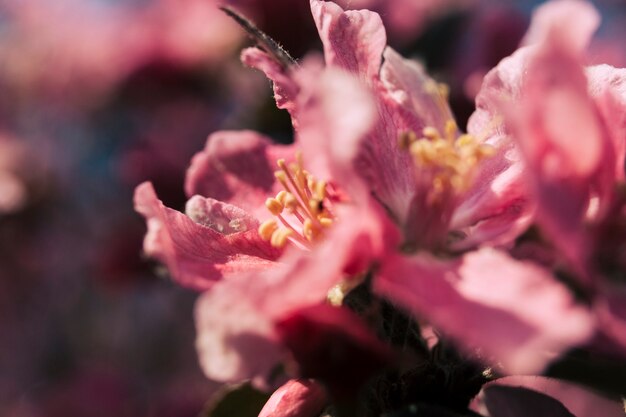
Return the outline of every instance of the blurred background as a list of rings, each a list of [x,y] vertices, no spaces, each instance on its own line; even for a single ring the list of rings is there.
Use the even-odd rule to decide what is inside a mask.
[[[197,364],[194,346],[193,309],[196,294],[170,283],[166,272],[140,255],[145,224],[132,208],[133,187],[150,179],[166,205],[180,209],[184,206],[183,179],[190,157],[202,148],[208,134],[219,129],[256,129],[284,143],[291,139],[289,116],[275,109],[266,78],[239,64],[240,49],[251,44],[243,32],[216,7],[225,3],[241,11],[298,58],[321,47],[305,0],[0,0],[0,417],[136,416],[175,417],[198,416],[216,386],[204,378]],[[462,127],[473,110],[473,98],[485,73],[518,46],[536,1],[476,0],[343,0],[342,7],[374,9],[382,14],[391,46],[424,62],[435,78],[451,86],[451,103]],[[590,63],[603,62],[623,67],[626,2],[619,0],[596,2],[606,18],[589,56]]]

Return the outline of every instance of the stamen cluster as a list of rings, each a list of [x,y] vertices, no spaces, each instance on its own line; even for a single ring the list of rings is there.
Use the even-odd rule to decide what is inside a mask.
[[[312,175],[303,169],[301,153],[296,153],[296,162],[287,165],[284,159],[277,160],[277,164],[280,169],[274,172],[276,178],[283,188],[275,197],[266,199],[265,206],[275,218],[265,221],[259,228],[259,234],[265,240],[270,241],[272,246],[282,248],[289,241],[302,247],[307,247],[322,236],[325,229],[332,225],[334,218],[331,209],[331,200],[328,195],[328,184],[324,181],[319,181]]]
[[[421,173],[428,174],[431,196],[436,199],[440,196],[449,193],[458,194],[464,191],[471,185],[473,178],[473,173],[480,161],[493,155],[494,149],[489,145],[478,142],[476,138],[468,133],[457,136],[457,126],[453,120],[447,120],[443,136],[436,127],[429,126],[424,128],[420,138],[412,131],[402,134],[399,139],[400,147],[409,151]]]

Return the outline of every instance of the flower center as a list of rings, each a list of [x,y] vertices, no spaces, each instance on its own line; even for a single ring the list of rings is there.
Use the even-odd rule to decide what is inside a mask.
[[[424,247],[433,250],[444,249],[449,236],[449,224],[460,197],[472,184],[476,169],[480,161],[494,153],[494,149],[490,146],[479,142],[476,138],[468,134],[458,135],[458,130],[455,122],[449,118],[442,133],[434,127],[425,127],[420,138],[412,131],[400,135],[399,141],[400,147],[408,151],[412,156],[415,164],[416,192],[410,205],[406,223],[404,227],[405,237],[404,249],[410,252]]]
[[[428,183],[429,187],[427,198],[429,202],[440,202],[445,196],[458,195],[467,190],[472,183],[475,170],[480,161],[493,155],[494,149],[489,145],[478,142],[474,136],[467,134],[457,135],[458,128],[453,120],[448,120],[445,125],[445,130],[443,134],[435,127],[425,127],[422,132],[422,137],[418,137],[413,131],[403,133],[399,138],[401,148],[407,149],[414,158],[414,162],[419,171],[419,181]]]
[[[332,212],[332,205],[335,200],[333,190],[325,181],[319,181],[312,175],[303,169],[301,153],[297,152],[295,162],[287,164],[283,158],[277,161],[278,169],[274,174],[277,180],[284,187],[275,197],[267,199],[265,203],[267,208],[274,217],[262,223],[259,228],[259,233],[262,238],[270,242],[273,247],[283,248],[289,241],[299,247],[310,248],[311,243],[321,238],[325,234],[325,229],[331,226],[335,218]]]

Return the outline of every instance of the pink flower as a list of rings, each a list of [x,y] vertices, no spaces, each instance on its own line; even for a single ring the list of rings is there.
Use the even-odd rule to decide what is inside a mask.
[[[290,146],[272,145],[269,140],[253,132],[219,132],[210,136],[205,150],[194,157],[186,180],[186,190],[191,196],[185,214],[166,208],[157,198],[150,184],[143,184],[136,189],[135,208],[147,218],[149,230],[144,243],[145,252],[166,264],[174,279],[184,285],[210,290],[203,295],[197,305],[198,347],[201,365],[210,378],[220,381],[238,381],[251,378],[259,386],[280,382],[285,376],[272,377],[278,364],[290,361],[286,347],[294,330],[279,324],[328,299],[329,291],[346,277],[362,271],[371,258],[369,254],[382,251],[381,232],[371,230],[380,224],[370,207],[356,204],[365,188],[343,188],[341,183],[324,181],[345,170],[339,158],[329,159],[326,153],[308,154],[305,143],[323,139],[335,143],[354,141],[368,129],[372,113],[371,100],[355,79],[335,70],[323,70],[311,60],[285,78],[285,89],[299,90],[291,104],[297,127],[296,143]],[[359,334],[347,333],[347,340],[357,339],[363,342],[350,346],[370,346],[375,355],[385,355],[375,338],[359,339],[367,330],[357,317],[334,307],[322,314],[338,328],[363,329]],[[323,225],[344,218],[358,218],[364,220],[360,225],[338,221],[331,228]],[[303,158],[293,157],[297,147],[301,149]],[[340,109],[344,117],[335,117]]]
[[[342,68],[357,75],[373,92],[378,108],[379,120],[370,133],[344,152],[352,155],[352,187],[364,182],[378,204],[383,206],[400,231],[401,239],[385,254],[379,254],[381,266],[374,283],[375,290],[430,321],[443,332],[469,349],[480,348],[489,360],[497,360],[510,372],[539,370],[557,353],[589,338],[592,322],[585,309],[576,305],[567,288],[553,280],[549,273],[532,264],[513,260],[503,252],[483,249],[463,255],[455,260],[438,259],[420,252],[427,251],[449,255],[481,245],[499,245],[510,242],[526,228],[532,219],[533,205],[525,186],[524,167],[513,140],[503,128],[502,116],[479,109],[470,122],[468,135],[460,135],[439,86],[425,74],[418,64],[404,59],[385,45],[384,30],[377,15],[367,11],[344,11],[333,3],[311,0],[312,10],[323,42],[327,65]],[[521,308],[518,303],[520,299],[543,306],[541,310]],[[486,85],[480,97],[491,93]],[[401,246],[400,253],[393,253],[396,244]],[[325,146],[319,141],[310,145]]]
[[[597,312],[598,329],[610,335],[624,347],[623,330],[626,323],[626,315],[616,306],[624,302],[624,286],[618,282],[626,264],[623,252],[624,238],[624,197],[620,190],[623,186],[626,142],[626,70],[603,65],[585,68],[583,59],[586,47],[599,23],[599,16],[587,2],[561,1],[544,6],[537,13],[538,19],[527,35],[526,43],[531,44],[505,62],[487,78],[487,83],[503,86],[500,75],[506,67],[516,66],[520,72],[507,84],[518,88],[515,111],[505,99],[494,105],[503,109],[509,126],[529,167],[528,176],[532,192],[538,204],[536,221],[549,242],[555,247],[561,266],[553,262],[552,267],[564,270],[573,277]],[[569,16],[568,21],[576,21],[576,31],[571,24],[564,24],[563,15]]]
[[[90,0],[60,0],[53,3],[34,0],[25,0],[20,2],[0,1],[0,9],[6,18],[3,22],[3,35],[0,41],[0,56],[5,64],[0,70],[0,77],[8,89],[21,97],[45,95],[63,104],[91,104],[132,72],[153,61],[174,62],[181,65],[197,64],[223,57],[240,38],[240,31],[217,8],[217,2],[198,0],[158,0],[142,6],[128,2],[111,4]]]
[[[305,323],[324,334],[335,334],[349,347],[363,346],[368,354],[384,363],[385,351],[360,320],[345,310],[322,305],[325,299],[338,304],[359,278],[359,274],[372,270],[374,290],[431,323],[471,353],[479,349],[483,359],[500,364],[506,372],[536,372],[563,350],[588,340],[594,325],[588,311],[575,303],[573,295],[547,271],[530,261],[515,260],[502,251],[532,223],[536,203],[527,183],[527,171],[508,125],[503,125],[508,111],[500,112],[503,97],[520,100],[520,68],[501,64],[485,83],[466,134],[460,134],[447,105],[445,89],[428,77],[418,63],[404,59],[386,45],[385,32],[379,16],[366,10],[345,12],[334,3],[311,0],[311,9],[323,43],[326,68],[309,59],[299,69],[287,66],[266,52],[253,48],[242,53],[243,62],[264,72],[273,82],[277,106],[290,112],[296,134],[295,145],[282,148],[253,132],[218,132],[210,137],[206,149],[195,157],[187,176],[186,191],[191,197],[185,215],[163,207],[148,184],[137,188],[136,207],[148,220],[149,229],[144,250],[165,263],[179,283],[210,290],[203,294],[196,308],[199,359],[207,376],[222,382],[251,378],[258,386],[276,385],[277,364],[295,364],[300,372],[310,376],[311,352],[294,342]],[[337,376],[323,375],[327,383]]]
[[[23,139],[0,131],[0,217],[7,214],[18,212],[42,196],[46,191],[50,173],[47,159],[44,151],[34,147]]]

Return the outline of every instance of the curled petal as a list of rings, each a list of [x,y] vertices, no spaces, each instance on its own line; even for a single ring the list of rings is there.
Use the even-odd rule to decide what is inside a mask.
[[[289,381],[274,392],[261,411],[258,417],[317,417],[327,402],[327,396],[323,388],[313,380],[300,379]]]
[[[389,46],[384,53],[384,62],[381,69],[380,79],[385,90],[385,94],[392,98],[400,107],[396,110],[399,116],[404,116],[407,129],[411,129],[419,133],[426,126],[434,127],[443,132],[447,121],[454,119],[445,95],[441,93],[440,88],[436,81],[429,77],[422,65],[413,60],[405,59]]]
[[[311,8],[318,31],[324,47],[324,52],[327,65],[338,67],[353,73],[365,80],[370,80],[377,76],[380,70],[382,53],[386,45],[386,33],[379,14],[366,10],[353,10],[345,11],[335,3],[317,0],[311,0]]]
[[[531,25],[522,42],[523,45],[541,44],[545,42],[555,42],[575,53],[583,53],[589,44],[592,36],[600,24],[600,15],[591,3],[581,0],[559,0],[546,3],[536,9],[533,15]]]
[[[523,373],[540,371],[552,359],[561,352],[588,339],[591,335],[593,323],[587,310],[575,304],[573,297],[565,287],[554,280],[548,272],[531,263],[515,261],[503,253],[490,249],[483,249],[466,255],[458,261],[446,262],[434,259],[426,255],[420,255],[409,258],[397,257],[384,265],[375,284],[376,290],[417,314],[429,319],[435,326],[467,348],[482,348],[483,352],[501,362],[506,372]]]
[[[241,55],[242,62],[246,65],[261,71],[273,82],[274,97],[278,108],[288,110],[292,117],[296,115],[296,106],[295,102],[299,89],[298,85],[293,80],[289,69],[285,68],[268,54],[257,48],[248,48],[243,51]]]
[[[264,205],[267,198],[273,196],[281,189],[280,185],[275,179],[276,161],[281,158],[293,159],[291,146],[272,145],[270,139],[252,131],[219,131],[209,136],[205,149],[194,156],[187,172],[185,184],[185,191],[189,197],[196,194],[206,197],[210,197],[236,206],[248,212],[256,218],[262,220],[269,215]]]
[[[525,231],[532,221],[535,207],[529,193],[524,164],[511,140],[504,138],[495,145],[497,151],[496,155],[484,161],[471,189],[464,195],[460,204],[455,210],[450,226],[451,230],[463,232],[464,236],[462,240],[453,243],[453,249],[464,249],[483,244],[499,245],[509,243]]]
[[[589,93],[595,102],[605,125],[611,135],[613,148],[613,152],[615,156],[615,172],[609,174],[615,177],[619,181],[623,181],[625,175],[626,145],[626,69],[620,68],[615,68],[608,65],[601,65],[592,67],[586,69]]]
[[[135,191],[135,209],[147,219],[148,231],[144,240],[144,250],[147,255],[159,260],[167,266],[173,278],[182,285],[197,289],[206,289],[225,275],[251,271],[258,271],[273,267],[280,252],[261,239],[256,229],[258,223],[243,211],[223,203],[208,199],[203,201],[200,197],[193,198],[187,209],[200,223],[181,213],[166,207],[158,199],[151,183],[143,183]]]

